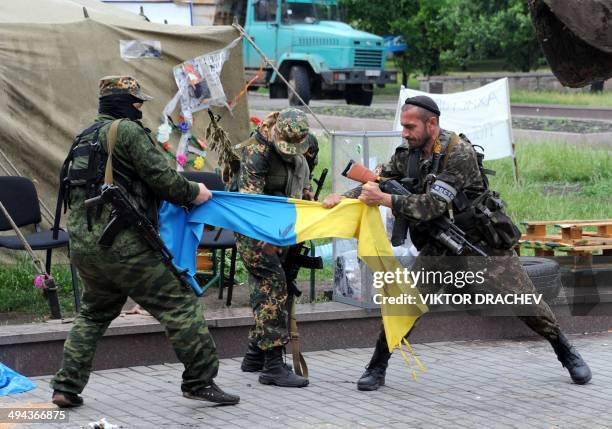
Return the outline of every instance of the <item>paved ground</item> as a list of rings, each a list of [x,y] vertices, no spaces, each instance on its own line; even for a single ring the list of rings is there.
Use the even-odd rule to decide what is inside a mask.
[[[126,428],[170,428],[191,427],[214,428],[549,428],[612,428],[612,375],[609,370],[612,360],[612,334],[573,337],[593,371],[595,379],[587,386],[572,385],[565,370],[561,368],[548,344],[543,341],[447,342],[415,345],[415,349],[428,369],[414,381],[400,354],[394,354],[387,377],[387,385],[376,392],[358,392],[355,383],[371,353],[371,349],[347,349],[306,353],[311,375],[311,385],[303,389],[284,389],[260,385],[255,374],[244,374],[239,371],[240,359],[223,359],[217,381],[223,388],[241,395],[243,401],[235,407],[218,407],[181,398],[179,383],[182,366],[174,364],[99,371],[93,374],[84,394],[86,406],[70,413],[70,423],[62,425],[19,425],[14,427],[87,427],[88,423],[106,416],[108,421]],[[33,379],[40,388],[22,395],[0,398],[0,407],[47,402],[50,395],[47,376]]]

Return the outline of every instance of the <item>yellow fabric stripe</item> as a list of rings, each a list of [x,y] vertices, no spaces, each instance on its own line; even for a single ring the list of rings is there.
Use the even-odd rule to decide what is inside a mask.
[[[404,267],[393,257],[393,252],[383,225],[378,207],[368,206],[356,199],[345,199],[338,205],[331,209],[324,209],[320,203],[294,199],[288,199],[296,206],[296,221],[295,230],[298,242],[327,237],[354,238],[358,239],[358,256],[363,259],[373,272],[388,271],[394,272]],[[415,305],[397,304],[393,305],[382,303],[382,309],[383,321],[390,352],[399,347],[403,354],[402,341],[420,315],[427,311],[427,306],[423,304]],[[397,297],[403,294],[417,296],[417,289],[405,284],[387,283],[383,289],[383,295],[387,297]],[[409,349],[418,366],[422,366],[410,348]]]

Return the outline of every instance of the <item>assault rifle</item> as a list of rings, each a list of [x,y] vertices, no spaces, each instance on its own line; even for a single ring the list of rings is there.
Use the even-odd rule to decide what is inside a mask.
[[[134,227],[150,246],[154,250],[160,253],[162,258],[162,262],[175,276],[180,282],[184,286],[192,289],[197,296],[201,296],[204,293],[198,283],[188,274],[186,269],[179,271],[172,261],[174,257],[160,237],[157,230],[150,220],[139,211],[121,190],[118,186],[106,184],[102,186],[100,196],[85,200],[85,207],[88,208],[108,203],[112,206],[111,219],[105,228],[98,242],[101,247],[111,247],[116,236],[119,232],[129,227]]]
[[[483,257],[488,255],[465,238],[465,232],[452,222],[445,216],[440,216],[427,222],[426,223],[430,236],[449,249],[455,255],[461,255],[467,248]],[[350,179],[364,184],[369,181],[378,183],[381,190],[385,193],[393,195],[413,195],[406,186],[412,179],[405,179],[399,182],[397,180],[386,178],[381,178],[361,164],[351,160],[342,173],[342,175]],[[405,240],[409,227],[409,221],[404,217],[397,217],[394,223],[391,242],[393,246],[400,246]]]

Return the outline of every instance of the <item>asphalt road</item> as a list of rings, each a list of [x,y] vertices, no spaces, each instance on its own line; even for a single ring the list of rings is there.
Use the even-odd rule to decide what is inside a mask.
[[[512,104],[511,109],[512,115],[523,116],[556,117],[578,119],[601,120],[612,121],[612,109],[606,108],[573,106],[541,105]],[[252,111],[264,112],[268,111],[279,110],[289,106],[288,99],[269,99],[268,94],[249,93],[249,106]],[[390,97],[375,97],[371,107],[395,111],[397,104],[397,100]],[[314,107],[320,107],[342,105],[346,104],[344,100],[312,100],[310,105]]]

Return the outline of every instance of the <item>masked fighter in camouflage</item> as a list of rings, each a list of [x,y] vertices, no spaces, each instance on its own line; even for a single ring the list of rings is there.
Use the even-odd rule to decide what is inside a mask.
[[[439,108],[433,100],[426,96],[417,96],[407,99],[401,113],[402,136],[406,142],[397,148],[389,163],[383,166],[379,176],[399,180],[407,178],[412,195],[392,195],[383,193],[377,183],[371,182],[345,193],[345,197],[358,198],[368,205],[381,205],[391,208],[395,216],[408,219],[412,241],[420,252],[411,270],[431,269],[430,263],[449,253],[447,248],[431,237],[427,222],[440,216],[452,216],[456,224],[463,228],[471,242],[477,244],[486,254],[497,258],[487,267],[489,283],[485,285],[497,294],[535,294],[535,289],[512,248],[517,239],[504,238],[503,230],[491,230],[482,217],[475,217],[472,213],[479,213],[490,202],[479,197],[485,195],[488,185],[480,166],[475,150],[465,136],[441,129],[439,125]],[[542,301],[518,316],[527,326],[550,342],[560,362],[568,370],[573,381],[578,384],[586,384],[591,378],[590,369],[562,332],[551,309]],[[358,390],[375,390],[385,382],[385,374],[390,356],[385,334],[383,329],[378,339],[373,357],[358,382]],[[338,204],[342,197],[336,194],[330,194],[323,203],[328,208]],[[516,230],[510,219],[506,217],[501,206],[498,213],[499,218],[507,219],[506,225]],[[449,258],[454,265],[459,258]]]
[[[307,379],[297,375],[284,363],[283,356],[284,346],[289,342],[287,322],[287,286],[282,265],[283,249],[270,244],[237,234],[237,248],[248,271],[251,285],[251,305],[253,309],[255,324],[250,333],[248,350],[241,367],[244,372],[262,371],[259,377],[260,383],[288,387],[305,387],[308,383]],[[297,198],[302,198],[309,187],[309,166],[303,154],[308,150],[309,144],[306,140],[309,128],[305,114],[298,109],[289,108],[268,115],[259,126],[250,140],[243,144],[239,182],[239,191],[243,193],[260,194]]]
[[[51,381],[53,392],[52,402],[61,407],[80,406],[84,402],[80,396],[89,378],[97,342],[103,335],[111,321],[119,315],[128,296],[144,308],[162,324],[179,360],[185,365],[182,385],[183,397],[223,404],[237,404],[240,397],[223,392],[213,381],[218,372],[218,359],[215,346],[204,319],[202,307],[192,292],[183,286],[161,262],[161,255],[154,251],[133,228],[128,226],[117,234],[110,248],[99,247],[98,241],[110,218],[111,208],[106,204],[99,209],[85,209],[84,201],[99,194],[108,152],[107,134],[113,121],[120,118],[113,155],[114,182],[128,197],[134,205],[156,225],[159,200],[166,200],[176,204],[202,204],[213,196],[204,185],[188,181],[169,166],[167,157],[153,141],[141,122],[143,102],[152,98],[143,93],[137,81],[130,76],[109,76],[100,80],[99,114],[93,124],[78,136],[65,166],[67,170],[65,200],[71,209],[68,225],[72,261],[77,268],[84,283],[84,290],[81,310],[65,343],[62,367]]]

